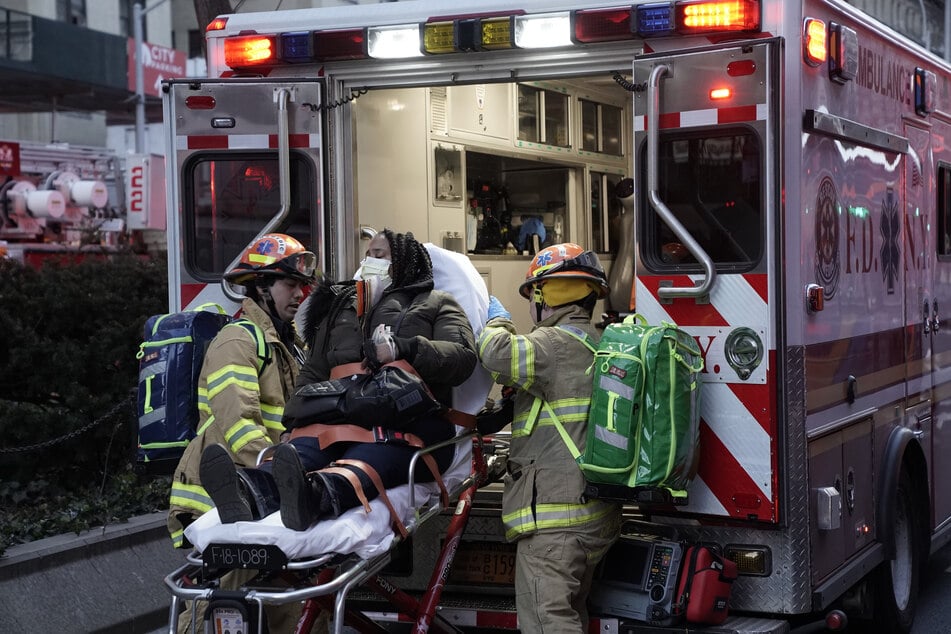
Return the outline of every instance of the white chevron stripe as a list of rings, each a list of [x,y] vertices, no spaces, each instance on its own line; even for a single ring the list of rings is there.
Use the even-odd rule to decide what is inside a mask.
[[[239,310],[239,305],[232,302],[225,296],[219,284],[206,284],[199,293],[183,310],[193,310],[203,304],[212,303],[217,304],[223,307],[227,313],[233,315]]]
[[[636,312],[647,319],[648,323],[654,324],[658,324],[665,321],[673,324],[673,319],[659,302],[641,281],[639,278],[636,278]]]
[[[726,384],[709,382],[704,382],[701,398],[701,415],[712,431],[760,489],[766,500],[771,500],[772,494],[770,438],[765,429],[756,421]]]
[[[688,497],[689,503],[682,508],[687,512],[723,516],[729,516],[729,511],[721,504],[719,500],[712,491],[699,476],[692,481],[688,490]]]
[[[757,329],[766,327],[768,312],[767,304],[757,292],[742,275],[719,275],[713,287],[710,302],[729,325],[742,325]],[[691,275],[691,279],[695,282],[703,279],[704,275]]]

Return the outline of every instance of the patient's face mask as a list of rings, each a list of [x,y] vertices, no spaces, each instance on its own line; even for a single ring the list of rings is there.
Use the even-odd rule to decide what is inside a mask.
[[[391,263],[390,259],[376,258],[368,256],[361,261],[360,266],[354,276],[354,280],[365,280],[376,276],[387,283],[390,281],[389,275],[389,271]]]

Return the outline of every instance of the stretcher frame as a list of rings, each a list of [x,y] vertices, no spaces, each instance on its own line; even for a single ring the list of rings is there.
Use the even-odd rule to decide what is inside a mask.
[[[344,625],[362,634],[379,633],[388,631],[356,609],[346,605],[348,595],[354,588],[365,586],[389,602],[398,612],[414,619],[413,632],[460,633],[459,629],[437,615],[436,611],[460,541],[468,521],[475,492],[489,480],[483,437],[476,432],[466,432],[448,440],[417,451],[411,459],[408,477],[410,506],[415,510],[413,517],[405,523],[407,535],[404,539],[398,532],[387,551],[366,559],[353,554],[328,553],[314,557],[288,561],[285,570],[272,576],[283,577],[290,575],[310,585],[283,590],[251,586],[257,576],[239,590],[221,590],[217,586],[220,575],[197,583],[193,578],[205,568],[201,553],[194,549],[187,557],[187,563],[166,576],[164,582],[173,596],[169,611],[169,634],[176,634],[182,601],[236,601],[257,606],[256,630],[259,634],[264,631],[265,611],[263,606],[303,602],[301,615],[294,634],[309,634],[322,610],[333,611],[333,634],[342,634]],[[391,560],[394,552],[426,522],[454,504],[454,509],[426,591],[419,599],[399,589],[378,575]],[[449,445],[459,445],[469,441],[472,446],[471,468],[468,475],[449,491],[448,504],[444,506],[441,498],[416,506],[414,470],[422,456]],[[194,609],[191,624],[193,633],[203,620]]]

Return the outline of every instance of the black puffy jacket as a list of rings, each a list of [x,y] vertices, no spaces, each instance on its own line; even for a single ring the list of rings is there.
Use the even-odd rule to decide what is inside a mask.
[[[310,354],[298,377],[297,386],[328,379],[333,366],[362,361],[364,342],[380,323],[391,326],[398,349],[398,357],[408,361],[426,382],[436,397],[447,406],[451,405],[451,388],[462,383],[470,376],[478,361],[470,323],[464,311],[450,294],[433,289],[430,281],[399,288],[388,288],[361,323],[357,316],[356,301],[353,297],[335,310],[329,309],[335,297],[349,293],[352,284],[323,285],[317,288],[309,302],[305,316],[304,336],[310,348]]]

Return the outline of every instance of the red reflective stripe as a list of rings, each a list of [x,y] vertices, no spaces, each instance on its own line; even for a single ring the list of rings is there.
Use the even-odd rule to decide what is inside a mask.
[[[722,108],[718,109],[718,124],[732,123],[750,121],[756,120],[757,116],[757,109],[756,105],[749,105],[747,106],[742,106]]]
[[[680,112],[673,113],[661,114],[658,116],[659,122],[659,129],[680,128]],[[645,120],[645,128],[647,127]]]
[[[303,134],[289,134],[289,147],[296,148],[305,148],[310,147],[310,135],[305,133]],[[268,146],[270,149],[274,149],[278,148],[278,136],[273,134],[268,136]]]
[[[187,138],[187,145],[188,149],[228,149],[228,135],[189,135]]]
[[[509,612],[498,612],[478,611],[476,617],[476,627],[515,629],[517,626],[517,614]]]

